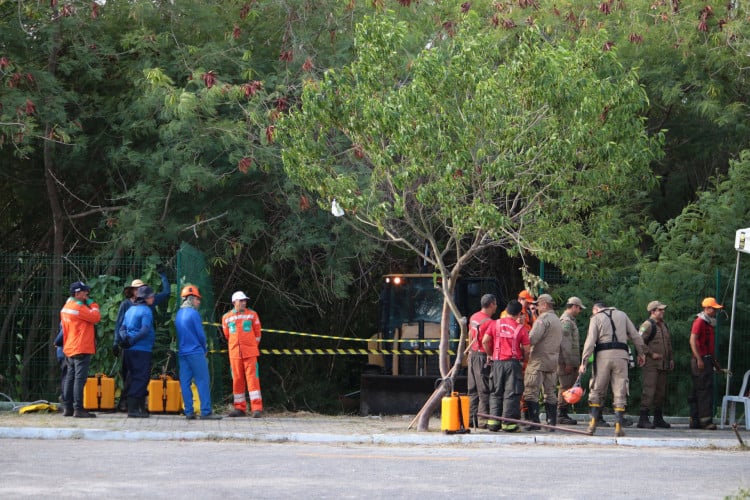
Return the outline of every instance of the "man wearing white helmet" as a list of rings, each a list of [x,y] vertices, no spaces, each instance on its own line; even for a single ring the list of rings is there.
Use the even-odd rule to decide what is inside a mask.
[[[248,298],[241,290],[232,294],[233,309],[222,316],[223,333],[228,341],[229,357],[233,380],[234,410],[229,413],[228,417],[238,417],[246,415],[247,407],[245,392],[249,395],[252,418],[261,418],[263,407],[259,380],[257,376],[256,367],[259,354],[259,345],[261,338],[261,325],[258,313],[247,307]]]

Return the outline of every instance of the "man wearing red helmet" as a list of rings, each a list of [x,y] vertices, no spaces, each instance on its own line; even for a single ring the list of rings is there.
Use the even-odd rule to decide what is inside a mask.
[[[713,297],[705,297],[701,304],[703,310],[698,314],[693,322],[689,341],[692,354],[691,363],[691,371],[693,386],[689,399],[690,411],[690,427],[711,430],[715,430],[716,426],[712,421],[713,371],[722,369],[714,356],[714,351],[716,316],[717,310],[724,307]]]
[[[253,418],[261,418],[263,407],[260,385],[256,370],[257,361],[259,354],[259,345],[261,338],[261,325],[258,313],[246,306],[248,298],[241,290],[232,294],[232,301],[234,308],[222,316],[222,324],[223,332],[228,341],[229,355],[233,381],[234,410],[229,413],[228,417],[238,417],[246,415],[247,407],[245,395],[246,389],[249,396]]]

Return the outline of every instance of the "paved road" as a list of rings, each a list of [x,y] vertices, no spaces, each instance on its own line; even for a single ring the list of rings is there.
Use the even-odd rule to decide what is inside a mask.
[[[370,499],[419,498],[437,499],[514,497],[519,498],[645,498],[695,499],[718,498],[750,492],[750,455],[744,451],[711,450],[697,449],[502,445],[482,443],[463,446],[400,446],[246,442],[234,441],[116,441],[7,439],[0,441],[0,498],[264,498],[275,499],[306,498],[366,498]]]

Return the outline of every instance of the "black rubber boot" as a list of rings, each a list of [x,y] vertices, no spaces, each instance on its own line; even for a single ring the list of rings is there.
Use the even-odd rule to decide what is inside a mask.
[[[596,429],[599,425],[599,421],[601,420],[602,414],[602,408],[597,405],[591,405],[590,409],[591,419],[587,430],[590,435],[594,435]]]
[[[623,429],[624,425],[623,421],[624,417],[624,409],[615,409],[615,437],[621,437],[626,436]]]
[[[671,425],[663,419],[663,413],[661,409],[655,409],[653,423],[655,427],[662,428],[667,428],[665,429],[671,428]]]
[[[149,417],[150,414],[148,410],[148,404],[146,399],[145,399],[141,401],[140,402],[139,406],[141,413],[146,416],[144,417]]]
[[[535,423],[540,423],[539,416],[539,402],[531,402],[527,401],[526,403],[528,410],[529,417],[528,420]],[[536,431],[542,429],[537,426],[530,425],[526,427],[526,431]]]
[[[128,410],[128,418],[148,418],[149,414],[144,414],[141,410],[141,403],[138,398],[128,398],[127,402]]]
[[[641,409],[640,412],[639,420],[637,424],[637,428],[653,429],[656,427],[652,424],[649,418],[649,409]]]
[[[553,426],[557,426],[557,407],[555,404],[545,403],[545,407],[547,414],[547,424]],[[555,429],[549,429],[550,432],[555,432]]]
[[[578,422],[574,419],[571,418],[568,414],[568,408],[567,404],[563,406],[558,406],[558,423],[562,425],[576,425]]]

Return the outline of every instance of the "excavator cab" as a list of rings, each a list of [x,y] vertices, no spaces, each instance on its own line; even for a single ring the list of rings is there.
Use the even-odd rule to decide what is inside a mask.
[[[371,351],[387,351],[386,353],[370,354],[361,379],[360,414],[374,414],[416,413],[431,394],[440,378],[439,361],[440,325],[443,303],[440,277],[432,274],[389,274],[384,277],[380,300],[379,332],[371,338],[367,348]],[[494,293],[498,298],[499,305],[503,303],[500,286],[496,279],[484,277],[459,278],[456,285],[454,298],[462,316],[468,317],[481,308],[480,299],[486,293]],[[451,315],[449,326],[451,352],[457,350],[460,333],[460,327],[455,317]],[[465,391],[465,375],[459,375],[456,379],[456,389]]]

